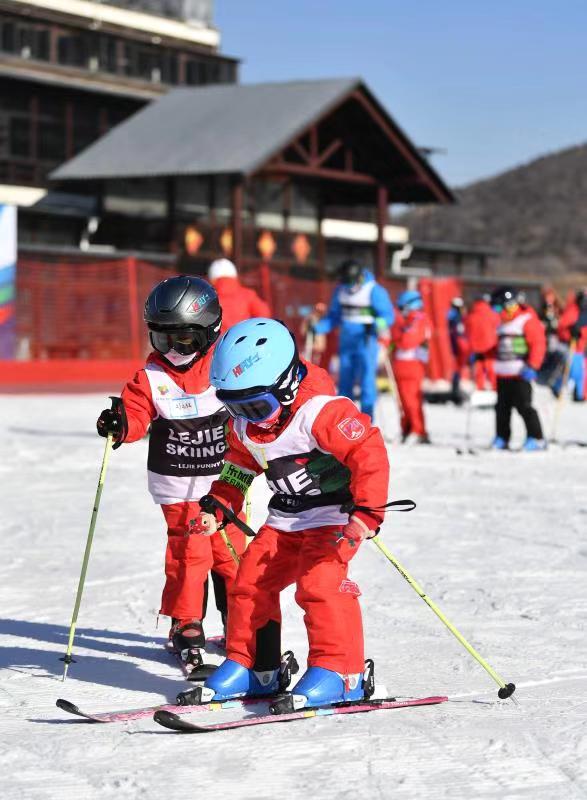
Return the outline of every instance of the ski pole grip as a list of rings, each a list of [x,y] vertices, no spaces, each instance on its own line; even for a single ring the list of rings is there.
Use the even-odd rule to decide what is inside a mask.
[[[256,533],[246,523],[239,519],[237,515],[228,507],[212,495],[205,495],[199,501],[200,507],[204,512],[213,514],[217,509],[221,511],[225,520],[230,522],[240,529],[246,536],[255,537]]]

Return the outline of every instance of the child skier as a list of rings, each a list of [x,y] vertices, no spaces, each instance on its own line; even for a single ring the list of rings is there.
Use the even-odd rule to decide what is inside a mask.
[[[546,348],[544,328],[535,312],[520,302],[513,288],[507,286],[496,289],[491,296],[492,307],[500,315],[501,323],[498,330],[497,358],[495,368],[497,379],[496,432],[492,447],[498,450],[508,450],[511,431],[511,412],[514,407],[523,419],[526,429],[527,437],[522,449],[529,452],[545,450],[547,446],[538,414],[532,403],[532,384],[544,359]]]
[[[428,348],[431,335],[431,327],[429,319],[425,312],[421,294],[415,290],[406,290],[397,297],[397,307],[400,312],[392,329],[392,364],[400,398],[402,442],[410,444],[429,444],[430,440],[426,428],[423,406],[423,384],[428,356]]]
[[[212,569],[218,608],[226,618],[226,590],[231,591],[237,567],[220,536],[205,539],[187,534],[190,522],[200,512],[198,500],[209,491],[213,479],[219,475],[224,464],[226,411],[210,385],[209,374],[213,346],[219,335],[222,315],[216,292],[206,281],[196,277],[178,276],[163,281],[152,290],[146,302],[144,316],[154,351],[149,356],[146,364],[125,387],[119,405],[102,412],[97,422],[98,433],[102,436],[112,433],[117,444],[140,440],[151,425],[148,460],[148,486],[155,502],[160,504],[168,526],[168,538],[165,562],[166,579],[160,613],[172,617],[170,637],[173,647],[190,666],[197,667],[201,662],[200,649],[205,643],[202,621],[205,610],[205,592],[208,573]],[[238,554],[244,551],[244,535],[236,529],[230,529],[230,535]]]
[[[247,695],[270,695],[279,692],[280,638],[279,592],[290,584],[296,584],[296,602],[302,607],[309,641],[308,669],[287,698],[298,708],[363,698],[364,647],[358,585],[347,578],[348,564],[363,539],[373,534],[383,519],[376,509],[386,503],[389,466],[381,434],[348,398],[334,396],[333,386],[327,372],[300,358],[291,332],[279,321],[258,318],[241,322],[223,335],[215,350],[210,378],[231,416],[225,467],[210,493],[236,512],[242,507],[244,492],[256,474],[265,473],[272,493],[267,520],[244,554],[229,605],[226,659],[201,688],[195,703]],[[216,531],[221,515],[201,513],[191,532],[211,535]]]

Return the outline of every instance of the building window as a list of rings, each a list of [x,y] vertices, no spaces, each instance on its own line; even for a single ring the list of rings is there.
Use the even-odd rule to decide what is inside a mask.
[[[87,40],[80,35],[60,35],[58,42],[58,60],[60,64],[81,67],[87,67],[89,59],[89,49]]]
[[[10,154],[17,157],[29,158],[31,154],[31,138],[30,121],[28,117],[26,118],[13,117],[10,121]]]

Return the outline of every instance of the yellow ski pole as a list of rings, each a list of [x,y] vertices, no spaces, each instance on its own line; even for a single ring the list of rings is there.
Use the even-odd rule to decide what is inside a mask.
[[[220,536],[225,544],[237,566],[240,564],[240,559],[228,535],[224,529],[219,529]]]
[[[109,457],[112,448],[113,436],[109,432],[106,442],[92,514],[90,524],[82,565],[74,608],[71,620],[68,643],[66,653],[62,659],[64,662],[63,682],[66,678],[69,664],[75,660],[71,656],[77,621],[85,580],[94,533]]]
[[[480,655],[447,618],[438,607],[426,594],[423,589],[410,574],[397,560],[391,553],[383,542],[382,543],[377,536],[371,539],[377,547],[410,585],[472,656],[488,673],[499,686],[498,695],[500,699],[505,699],[511,697],[516,689],[515,684],[511,683],[506,684],[502,679]]]

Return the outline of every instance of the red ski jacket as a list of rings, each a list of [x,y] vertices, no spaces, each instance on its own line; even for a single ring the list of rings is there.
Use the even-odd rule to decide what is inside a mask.
[[[500,323],[500,318],[498,313],[494,311],[488,303],[483,300],[477,300],[473,304],[469,313],[465,319],[465,327],[470,344],[471,351],[476,354],[486,354],[495,349],[498,340],[497,333],[497,329]]]
[[[332,456],[351,471],[350,490],[355,504],[373,508],[384,505],[387,501],[389,466],[386,449],[379,429],[371,426],[370,418],[360,412],[351,400],[340,397],[326,404],[318,414],[311,430],[321,451]],[[283,432],[300,408],[313,397],[321,395],[335,396],[334,384],[326,371],[302,359],[307,371],[292,407],[292,413],[285,424],[277,430],[264,430],[249,423],[247,430],[248,437],[259,444],[272,441]],[[263,469],[235,434],[230,420],[225,461],[259,475]],[[241,509],[245,496],[240,489],[220,478],[212,484],[211,494],[229,505],[237,512]],[[355,516],[360,517],[372,530],[382,523],[383,515],[375,511],[369,513],[358,511]]]
[[[544,328],[535,311],[527,306],[521,304],[513,315],[509,315],[504,309],[500,314],[501,323],[504,325],[514,320],[519,316],[530,314],[522,329],[522,335],[525,340],[528,349],[523,358],[526,363],[533,369],[538,371],[542,365],[546,352],[546,340]],[[500,374],[498,369],[498,377],[503,378],[516,378],[518,375],[506,375]],[[502,332],[501,327],[498,333],[501,340]],[[498,354],[499,352],[500,344],[498,344]]]
[[[425,365],[428,360],[428,345],[431,335],[431,325],[427,315],[423,310],[409,311],[404,317],[399,312],[392,328],[392,337],[393,349],[392,353],[393,370],[397,380],[419,378],[424,376]]]
[[[137,372],[132,380],[126,384],[121,395],[127,416],[128,430],[123,441],[130,443],[141,439],[145,434],[150,424],[157,414],[153,404],[150,384],[143,368]],[[148,356],[147,363],[153,362],[162,367],[177,385],[181,389],[190,394],[196,394],[204,392],[210,385],[209,374],[213,347],[203,358],[199,360],[187,371],[181,372],[163,360],[161,356],[154,351]]]
[[[271,311],[268,305],[251,289],[243,286],[237,278],[223,277],[214,282],[214,287],[218,295],[222,311],[222,330],[224,331],[241,321],[254,317],[271,317]]]
[[[559,319],[558,330],[558,334],[561,341],[570,342],[571,338],[571,329],[579,318],[579,307],[575,301],[566,307]],[[576,343],[576,352],[584,352],[587,348],[587,326],[582,326],[580,336]]]

